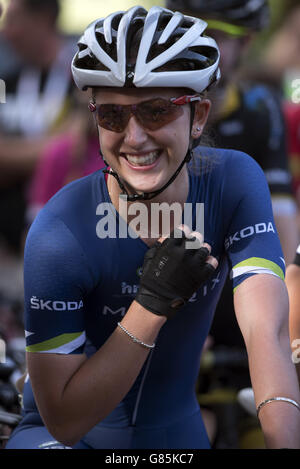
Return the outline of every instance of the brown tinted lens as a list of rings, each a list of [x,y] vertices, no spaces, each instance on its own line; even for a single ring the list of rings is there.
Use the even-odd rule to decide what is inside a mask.
[[[99,126],[108,130],[116,132],[122,132],[125,128],[128,122],[130,114],[130,108],[127,106],[118,105],[110,104],[103,104],[97,106],[97,117]]]
[[[142,126],[149,130],[156,130],[178,118],[183,112],[181,106],[176,105],[167,100],[160,98],[155,99],[139,103],[135,105],[102,104],[97,106],[97,117],[99,126],[108,130],[116,132],[123,132],[128,122],[131,114],[135,115]]]
[[[136,108],[135,114],[142,125],[146,128],[150,130],[156,130],[173,121],[179,117],[183,112],[182,107],[171,103],[170,101],[160,98],[147,101],[138,104]]]

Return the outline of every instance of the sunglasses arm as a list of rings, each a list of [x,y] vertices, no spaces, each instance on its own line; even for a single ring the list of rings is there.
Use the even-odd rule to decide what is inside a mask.
[[[178,105],[183,105],[198,101],[201,101],[201,97],[198,95],[186,95],[176,98],[171,98],[170,100],[173,104]]]

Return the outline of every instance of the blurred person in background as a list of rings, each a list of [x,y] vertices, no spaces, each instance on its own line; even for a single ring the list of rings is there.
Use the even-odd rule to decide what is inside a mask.
[[[292,176],[293,188],[299,209],[300,207],[300,53],[300,5],[293,5],[289,10],[280,26],[273,34],[270,38],[266,46],[262,59],[261,67],[264,79],[275,84],[282,94],[284,105],[284,111],[286,119],[288,131],[289,157]],[[286,274],[286,284],[288,289],[290,308],[289,312],[290,316],[290,338],[293,352],[292,357],[295,364],[300,383],[300,293],[300,243],[297,248],[293,262],[287,267]],[[299,213],[298,211],[298,224],[300,227]]]
[[[30,226],[37,214],[49,199],[64,186],[74,180],[87,175],[103,167],[104,163],[102,157],[100,159],[98,134],[94,120],[86,104],[86,99],[84,93],[78,90],[74,95],[74,108],[66,123],[67,130],[60,136],[49,143],[44,148],[38,162],[28,191],[26,221],[28,226]]]
[[[296,5],[290,9],[281,25],[270,38],[262,55],[261,66],[264,79],[273,84],[282,93],[284,104],[284,112],[286,119],[288,134],[288,143],[289,159],[292,177],[292,185],[294,193],[298,206],[298,226],[300,226],[299,214],[300,202],[300,52],[300,6]]]
[[[208,34],[216,40],[220,48],[220,59],[221,79],[218,86],[210,91],[210,95],[215,105],[208,122],[209,134],[214,145],[218,147],[240,150],[249,154],[258,162],[264,171],[270,189],[275,221],[286,263],[289,264],[293,259],[295,250],[299,241],[296,221],[297,207],[292,193],[290,173],[288,163],[286,129],[281,100],[274,89],[259,83],[245,80],[241,82],[237,76],[243,59],[247,54],[254,38],[269,26],[270,20],[269,3],[265,0],[166,0],[166,7],[174,11],[179,11],[188,15],[202,17],[208,24]],[[235,318],[233,300],[232,279],[228,278],[219,301],[211,331],[211,350],[216,353],[220,350],[240,351],[242,364],[244,353],[244,342]],[[231,366],[237,366],[229,363],[225,372],[218,375],[222,383],[237,390],[249,386],[250,378],[247,368],[242,368],[241,373],[231,373]],[[229,437],[221,443],[225,445],[236,445],[236,421],[232,428],[226,428]],[[236,238],[228,241],[233,243],[238,239],[240,234],[236,233]],[[220,418],[219,424],[226,419]],[[252,186],[249,191],[256,190]]]
[[[1,265],[0,282],[0,314],[3,331],[9,337],[17,332],[13,325],[15,314],[7,315],[7,308],[13,311],[15,302],[22,305],[23,297],[23,239],[27,202],[27,190],[40,158],[46,146],[59,134],[64,130],[64,124],[73,102],[73,87],[69,66],[76,47],[75,39],[63,36],[58,30],[57,21],[60,10],[58,0],[10,0],[3,14],[3,27],[1,31],[2,47],[6,44],[10,47],[6,52],[2,52],[2,57],[10,56],[10,49],[14,54],[9,65],[1,64],[1,78],[5,81],[6,90],[5,103],[0,105],[0,261]]]
[[[286,76],[293,72],[298,72],[298,76],[299,78],[300,62],[300,56],[299,52],[300,46],[300,5],[296,5],[289,10],[282,23],[269,38],[262,52],[260,68],[261,67],[265,77],[268,78],[269,82],[280,88],[284,83]]]
[[[72,85],[68,64],[74,51],[74,44],[61,36],[57,29],[56,23],[59,12],[58,0],[10,0],[4,16],[3,36],[16,53],[22,64],[19,71],[5,77],[6,89],[6,103],[0,109],[0,236],[7,246],[14,253],[19,253],[22,249],[22,237],[26,204],[25,191],[45,144],[58,130],[70,105],[70,100]]]
[[[12,47],[4,37],[2,33],[2,22],[0,25],[0,75],[1,79],[4,79],[10,74],[16,73],[20,64],[20,60],[17,56],[16,52],[14,51]],[[4,8],[1,3],[0,7],[1,11],[0,12],[0,21],[2,16]]]
[[[300,99],[298,102],[294,102],[288,98],[287,98],[284,104],[284,109],[286,120],[288,132],[288,140],[289,158],[292,177],[292,185],[295,197],[297,202],[298,207],[298,211],[297,222],[300,230]],[[299,79],[296,80],[300,83]],[[298,91],[299,93],[300,86]]]

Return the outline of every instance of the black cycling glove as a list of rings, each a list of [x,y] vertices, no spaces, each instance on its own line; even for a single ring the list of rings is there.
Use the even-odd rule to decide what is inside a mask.
[[[186,238],[185,234],[182,230],[175,229],[170,236],[161,243],[157,242],[146,253],[144,260],[138,293],[135,300],[144,307],[155,314],[170,317],[184,304],[185,304],[200,286],[205,281],[210,278],[215,269],[212,265],[206,262],[209,252],[206,247],[201,247],[200,242],[195,238]],[[188,249],[186,243],[191,241],[199,244],[198,249]]]

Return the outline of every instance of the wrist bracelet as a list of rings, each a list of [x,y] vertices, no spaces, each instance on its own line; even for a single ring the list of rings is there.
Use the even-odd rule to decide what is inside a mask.
[[[151,344],[147,344],[137,338],[132,334],[119,322],[117,324],[133,341],[141,345],[146,348],[151,349],[153,349],[154,348],[156,344],[154,343],[150,345]]]
[[[286,402],[293,405],[298,408],[299,412],[300,410],[300,405],[294,400],[289,398],[283,397],[273,397],[268,399],[267,399],[259,404],[256,411],[258,417],[259,412],[263,406],[271,402],[276,401],[281,401]]]

